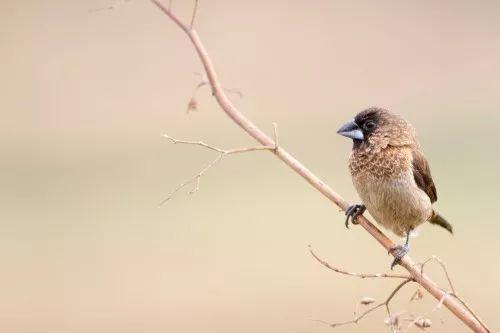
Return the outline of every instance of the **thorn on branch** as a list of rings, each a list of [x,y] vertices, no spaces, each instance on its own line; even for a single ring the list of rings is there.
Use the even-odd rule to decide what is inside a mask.
[[[452,282],[445,263],[440,259],[436,256],[433,256],[428,259],[424,261],[421,265],[421,267],[420,274],[423,275],[425,265],[432,261],[437,262],[441,267],[444,272],[449,285],[453,293],[456,293],[454,286]]]

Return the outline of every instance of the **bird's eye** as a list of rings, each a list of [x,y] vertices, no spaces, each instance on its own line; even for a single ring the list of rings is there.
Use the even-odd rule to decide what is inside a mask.
[[[363,126],[363,127],[366,131],[370,131],[374,129],[376,126],[375,122],[371,121],[367,121]]]

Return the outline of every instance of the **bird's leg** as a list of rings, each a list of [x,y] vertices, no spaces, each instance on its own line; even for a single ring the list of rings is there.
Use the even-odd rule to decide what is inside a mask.
[[[404,256],[408,253],[410,249],[409,244],[410,232],[408,231],[406,236],[406,240],[404,245],[399,245],[395,246],[390,249],[389,250],[389,254],[391,253],[395,253],[393,262],[392,262],[391,266],[391,270],[393,269],[395,265],[399,264],[399,263]]]
[[[352,223],[355,224],[359,224],[356,220],[359,215],[363,214],[366,209],[365,205],[361,204],[356,204],[352,205],[349,205],[349,206],[346,211],[345,214],[347,217],[345,222],[346,228],[349,228],[349,219],[351,219]]]

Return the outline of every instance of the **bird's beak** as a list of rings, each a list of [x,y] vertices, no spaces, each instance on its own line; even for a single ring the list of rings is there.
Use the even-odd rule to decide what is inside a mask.
[[[363,133],[359,127],[355,122],[353,119],[342,126],[337,132],[339,134],[346,137],[356,140],[360,140],[360,141],[364,140],[364,136]]]

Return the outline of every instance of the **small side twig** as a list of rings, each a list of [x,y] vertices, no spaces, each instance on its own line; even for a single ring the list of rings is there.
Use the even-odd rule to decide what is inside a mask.
[[[388,314],[389,318],[391,318],[391,314],[390,310],[389,305],[391,301],[394,297],[400,290],[400,289],[408,283],[414,281],[411,277],[398,284],[395,288],[390,294],[385,301],[371,307],[365,311],[358,315],[353,319],[348,321],[333,323],[329,323],[324,321],[320,321],[327,324],[332,327],[337,327],[350,324],[356,324],[362,319],[370,313],[377,309],[385,306],[386,310]],[[391,325],[392,327],[392,322]]]
[[[278,127],[276,122],[273,122],[274,136],[274,141],[275,149],[276,151],[279,147],[278,131]]]
[[[441,308],[446,298],[450,296],[450,294],[446,292],[443,296],[435,306],[429,311],[423,315],[418,316],[414,318],[402,333],[406,333],[412,326],[416,325],[418,326],[420,321],[421,322],[425,323],[427,318],[432,313],[436,311]]]
[[[206,75],[198,72],[194,72],[194,74],[200,77],[200,81],[199,82],[195,87],[192,94],[187,107],[187,114],[191,111],[198,111],[198,104],[196,96],[201,87],[208,85],[210,86],[210,83]],[[243,94],[239,89],[233,88],[228,88],[222,87],[226,92],[237,95],[240,99],[243,98]]]
[[[480,324],[485,330],[489,332],[488,328],[485,324],[479,317],[465,301],[458,294],[450,277],[446,264],[438,257],[433,255],[433,256],[424,261],[421,265],[420,274],[423,275],[424,271],[424,267],[429,263],[433,261],[438,263],[442,269],[445,275],[449,285],[451,291],[445,293],[443,297],[451,296],[458,300],[471,314]],[[438,304],[440,308],[444,300],[443,298],[442,298]],[[417,289],[417,293],[420,290],[421,286],[419,285]],[[435,309],[432,310],[435,311]]]
[[[421,268],[420,272],[422,276],[423,274],[425,265],[432,261],[434,261],[438,263],[441,267],[445,274],[447,280],[452,292],[455,293],[456,293],[456,291],[452,282],[445,263],[440,259],[436,256],[432,256],[426,260],[421,264]]]
[[[190,29],[193,29],[194,22],[196,17],[198,5],[198,0],[195,0],[194,8],[193,9],[192,16],[190,24]]]
[[[188,194],[192,194],[198,191],[200,187],[200,181],[202,176],[209,170],[219,162],[221,161],[224,156],[241,153],[251,152],[253,151],[274,150],[277,148],[274,146],[270,146],[248,147],[232,149],[228,150],[222,149],[218,147],[210,145],[202,141],[179,140],[172,137],[167,134],[161,135],[175,144],[196,145],[214,151],[218,153],[217,157],[209,163],[200,171],[196,175],[184,182],[178,185],[165,199],[160,202],[159,206],[161,206],[170,200],[177,192],[191,183],[195,182],[195,187]]]
[[[364,279],[367,278],[399,278],[409,280],[407,279],[412,279],[410,275],[402,274],[398,274],[376,273],[362,273],[350,272],[332,265],[317,256],[315,252],[313,251],[311,246],[309,244],[309,250],[312,256],[320,263],[327,268],[341,274],[352,276]]]
[[[360,273],[352,272],[333,266],[326,261],[318,257],[309,244],[309,250],[312,256],[320,263],[327,268],[337,273],[364,279],[367,278],[399,278],[405,280],[396,287],[385,301],[369,308],[365,311],[358,315],[359,306],[372,304],[375,300],[371,298],[364,298],[358,303],[354,312],[354,319],[347,321],[335,323],[331,323],[324,321],[319,321],[327,324],[332,327],[336,327],[351,324],[356,324],[370,313],[381,307],[385,306],[388,314],[389,322],[392,328],[393,332],[397,331],[398,316],[392,316],[389,307],[389,303],[402,287],[408,283],[415,280],[410,275],[400,274],[372,273]]]

